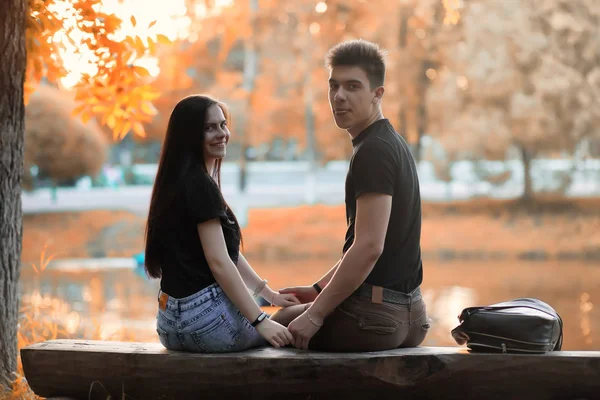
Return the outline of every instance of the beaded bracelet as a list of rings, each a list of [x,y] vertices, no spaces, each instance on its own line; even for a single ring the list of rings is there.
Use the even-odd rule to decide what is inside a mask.
[[[256,297],[260,294],[260,293],[265,287],[267,283],[267,280],[262,280],[257,286],[255,290],[254,291],[253,296]]]

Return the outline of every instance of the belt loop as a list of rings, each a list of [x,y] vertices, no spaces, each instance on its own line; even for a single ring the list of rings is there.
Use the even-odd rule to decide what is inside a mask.
[[[211,293],[213,298],[216,298],[217,297],[217,293],[216,286],[213,285],[211,288]]]
[[[174,300],[175,304],[174,310],[175,312],[175,316],[178,318],[180,315],[180,303],[178,299],[176,299]]]

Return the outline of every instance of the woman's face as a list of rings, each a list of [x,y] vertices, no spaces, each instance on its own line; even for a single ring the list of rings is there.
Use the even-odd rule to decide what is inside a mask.
[[[204,155],[207,164],[211,164],[216,160],[225,157],[226,153],[226,147],[230,137],[230,133],[228,129],[227,124],[223,111],[217,104],[214,104],[207,109],[205,126]]]

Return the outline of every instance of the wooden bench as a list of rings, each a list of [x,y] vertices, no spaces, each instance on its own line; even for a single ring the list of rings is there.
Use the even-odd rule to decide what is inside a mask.
[[[266,348],[237,353],[210,355],[166,351],[160,344],[77,340],[53,340],[32,345],[20,350],[26,379],[35,393],[46,398],[58,397],[74,399],[112,399],[270,399],[379,399],[471,399],[600,399],[600,351],[566,351],[535,355],[491,354],[471,353],[464,347],[425,347],[381,352],[348,354],[307,352],[291,349]]]

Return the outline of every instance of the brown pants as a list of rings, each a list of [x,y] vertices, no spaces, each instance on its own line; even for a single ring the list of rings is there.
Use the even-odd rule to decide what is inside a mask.
[[[370,298],[353,295],[340,304],[324,321],[323,325],[314,337],[309,341],[309,349],[314,350],[338,352],[354,352],[379,351],[403,347],[415,347],[420,345],[425,338],[430,326],[430,320],[427,314],[425,302],[421,299],[408,306],[384,302],[380,304],[373,303]],[[286,326],[309,307],[311,303],[289,307],[278,311],[271,318]]]

